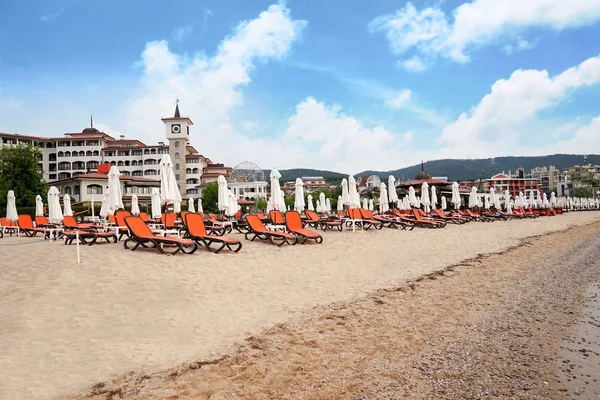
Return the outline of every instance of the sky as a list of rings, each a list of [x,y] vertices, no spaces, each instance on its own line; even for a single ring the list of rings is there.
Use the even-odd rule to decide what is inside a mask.
[[[242,161],[253,161],[265,169],[316,168],[351,173],[367,170],[393,170],[425,161],[446,158],[484,158],[511,155],[541,155],[559,153],[600,153],[600,0],[490,0],[454,1],[330,0],[324,1],[142,0],[0,0],[0,132],[57,137],[89,127],[89,115],[94,115],[94,126],[116,137],[121,134],[151,144],[165,140],[165,128],[161,118],[171,116],[178,98],[182,115],[192,118],[190,143],[210,160],[233,166]]]

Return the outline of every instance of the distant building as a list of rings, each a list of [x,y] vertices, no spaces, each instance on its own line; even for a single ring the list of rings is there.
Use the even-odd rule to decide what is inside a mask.
[[[359,195],[367,191],[367,190],[371,190],[375,188],[379,189],[382,181],[379,176],[375,175],[368,176],[364,176],[359,178],[357,182],[357,188]]]
[[[267,198],[267,183],[265,179],[264,171],[256,164],[248,161],[237,164],[233,169],[228,184],[228,186],[237,198],[252,202],[260,197]]]
[[[334,188],[335,186],[328,183],[323,176],[305,176],[300,178],[303,183],[304,193],[311,193],[316,191],[325,189]],[[287,195],[292,194],[295,190],[295,181],[288,181],[284,183],[282,188]]]
[[[515,174],[507,173],[499,173],[484,181],[487,189],[494,186],[496,193],[500,191],[504,193],[507,189],[512,197],[518,196],[521,191],[525,196],[529,196],[533,190],[534,196],[537,196],[538,192],[543,192],[541,187],[539,178],[526,177],[522,168]]]
[[[544,166],[531,169],[529,176],[534,179],[538,179],[543,192],[549,193],[555,190],[559,181],[561,173],[555,166],[551,165],[548,167]]]

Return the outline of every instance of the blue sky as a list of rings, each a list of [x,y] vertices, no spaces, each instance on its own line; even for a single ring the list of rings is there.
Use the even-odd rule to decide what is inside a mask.
[[[138,138],[150,144],[164,139],[164,128],[160,118],[172,114],[175,98],[181,99],[181,111],[194,121],[191,143],[211,160],[232,165],[248,159],[266,168],[314,167],[353,173],[366,169],[394,169],[432,159],[584,152],[600,153],[600,0],[502,0],[414,2],[373,0],[275,1],[189,0],[161,1],[3,0],[0,4],[0,132],[56,136],[86,127],[92,112],[96,126],[112,134]]]

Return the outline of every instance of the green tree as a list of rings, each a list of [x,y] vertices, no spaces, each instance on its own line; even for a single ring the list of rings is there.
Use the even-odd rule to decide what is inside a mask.
[[[211,182],[205,186],[202,192],[202,201],[203,211],[206,213],[214,213],[218,212],[218,205],[217,207],[218,199],[218,182]]]
[[[267,206],[267,201],[265,197],[258,197],[256,200],[256,206],[257,210],[266,210]]]
[[[0,150],[0,209],[6,209],[7,195],[9,190],[13,190],[15,195],[17,208],[22,207],[30,207],[35,206],[35,199],[36,195],[46,196],[49,187],[43,178],[43,172],[38,167],[38,161],[41,156],[39,149],[30,146],[18,145],[19,146],[3,147]]]
[[[585,198],[589,198],[593,197],[593,193],[591,189],[586,187],[579,187],[573,189],[573,197]]]

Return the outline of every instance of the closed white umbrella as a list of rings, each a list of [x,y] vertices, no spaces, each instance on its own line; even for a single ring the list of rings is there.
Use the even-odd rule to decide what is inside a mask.
[[[63,214],[65,216],[73,216],[73,212],[71,206],[71,200],[69,194],[65,194],[63,198],[63,205],[64,209]]]
[[[496,204],[497,198],[494,187],[490,187],[490,191],[489,198],[490,206],[492,206],[497,209],[499,208]]]
[[[179,214],[181,211],[181,201],[179,201],[175,200],[173,203],[173,212],[177,214]]]
[[[431,204],[432,210],[435,210],[438,202],[437,193],[436,187],[432,185],[431,188]]]
[[[452,187],[452,193],[451,202],[454,206],[454,209],[459,209],[461,205],[461,199],[460,197],[459,186],[457,182],[453,182]]]
[[[534,207],[535,207],[536,203],[535,196],[533,190],[530,191],[529,200],[529,206]]]
[[[327,198],[325,202],[326,208],[326,212],[330,213],[331,211],[331,202],[329,198]]]
[[[506,211],[508,214],[512,214],[512,202],[509,200],[507,203],[506,207]]]
[[[312,195],[308,195],[307,198],[308,204],[307,206],[308,210],[312,211],[316,211],[315,210],[313,202],[313,199]]]
[[[547,195],[545,192],[543,195],[543,201],[542,205],[545,209],[549,208],[549,204],[550,205],[548,200]]]
[[[281,175],[277,169],[273,168],[270,175],[271,191],[271,206],[273,210],[285,211],[285,204],[282,200],[282,194],[279,181]]]
[[[116,166],[111,166],[108,175],[108,201],[109,213],[113,215],[116,210],[124,208],[122,198],[122,192],[119,178],[121,174]]]
[[[217,180],[218,184],[218,200],[217,205],[219,210],[223,212],[227,209],[229,202],[229,190],[227,186],[227,182],[224,176],[220,175]]]
[[[409,189],[408,200],[411,207],[420,207],[420,203],[417,202],[415,191],[413,186],[410,186]]]
[[[362,203],[362,208],[366,210],[368,209],[369,205],[368,199],[367,198],[363,198]]]
[[[132,194],[131,205],[131,214],[134,215],[139,215],[140,213],[139,205],[138,202],[138,198],[136,194]]]
[[[303,212],[306,206],[304,198],[304,192],[303,183],[302,179],[298,178],[297,178],[295,182],[295,190],[294,205],[294,209],[298,212]]]
[[[351,174],[348,179],[349,202],[349,206],[354,208],[355,207],[361,207],[360,198],[358,194],[356,182],[353,176]]]
[[[322,211],[322,207],[319,199],[317,199],[315,203],[315,208],[317,213],[323,212]]]
[[[231,190],[229,190],[229,197],[228,206],[226,210],[225,209],[225,214],[230,217],[232,217],[236,214],[239,209],[239,205],[237,201],[237,199]]]
[[[200,198],[198,198],[198,208],[197,212],[202,213],[203,213],[202,199]]]
[[[488,195],[486,194],[484,194],[484,208],[487,210],[491,209],[490,208],[490,199]]]
[[[373,211],[374,210],[374,206],[373,199],[369,199],[369,211]]]
[[[63,216],[59,200],[59,190],[54,186],[50,186],[48,193],[48,219],[50,223],[59,223],[63,220]]]
[[[343,211],[343,199],[341,195],[339,195],[338,198],[337,207],[337,211]]]
[[[44,216],[43,207],[44,209],[42,197],[39,195],[37,195],[36,198],[36,212],[35,216]]]
[[[411,208],[411,206],[410,201],[408,196],[405,196],[403,200],[403,209],[406,210],[410,210]]]
[[[342,205],[346,205],[350,204],[350,199],[348,187],[348,182],[346,178],[344,178],[341,183],[342,192],[341,196],[342,198]]]
[[[380,186],[379,207],[379,211],[381,214],[386,213],[389,209],[389,204],[388,193],[386,185],[384,182],[381,182]]]
[[[194,204],[194,200],[195,199],[192,198],[188,199],[188,212],[194,213],[196,212]]]
[[[477,192],[477,187],[473,186],[471,190],[471,192],[469,196],[469,208],[473,208],[478,207],[479,203]]]
[[[535,208],[542,208],[543,204],[543,199],[540,191],[538,189],[537,193],[536,204],[537,207]]]
[[[283,206],[283,209],[280,211],[284,211],[288,210],[288,209],[285,202],[285,198],[283,190],[280,190],[280,201]]]
[[[325,195],[322,191],[319,195],[319,202],[320,212],[325,212],[327,211],[326,204],[326,200]]]
[[[151,198],[151,209],[152,217],[153,219],[157,219],[161,217],[161,201],[159,188],[154,188],[152,189]]]
[[[445,211],[447,208],[447,203],[446,198],[447,197],[443,196],[441,198],[441,209]]]
[[[551,203],[552,207],[557,207],[557,201],[555,192],[551,192],[550,201],[550,205]]]
[[[109,196],[106,192],[103,196],[102,200],[101,207],[99,214],[101,218],[106,218],[111,214],[109,206]]]
[[[423,205],[426,212],[429,212],[431,203],[429,195],[429,185],[425,182],[424,181],[421,188],[421,192],[420,196],[421,200],[421,204]]]
[[[505,206],[508,210],[508,208],[510,201],[510,194],[508,190],[506,190],[505,193]]]
[[[182,200],[179,188],[178,187],[171,159],[168,154],[163,154],[160,165],[160,178],[161,182],[160,199],[162,204],[174,204],[174,208],[177,207],[176,202],[180,204]]]
[[[16,201],[14,193],[14,191],[9,189],[7,197],[7,202],[6,219],[10,221],[17,221],[18,219],[18,213],[16,207]]]
[[[389,203],[395,203],[398,201],[398,197],[396,189],[396,181],[393,175],[388,176],[388,187],[387,185],[388,193],[388,199]]]

